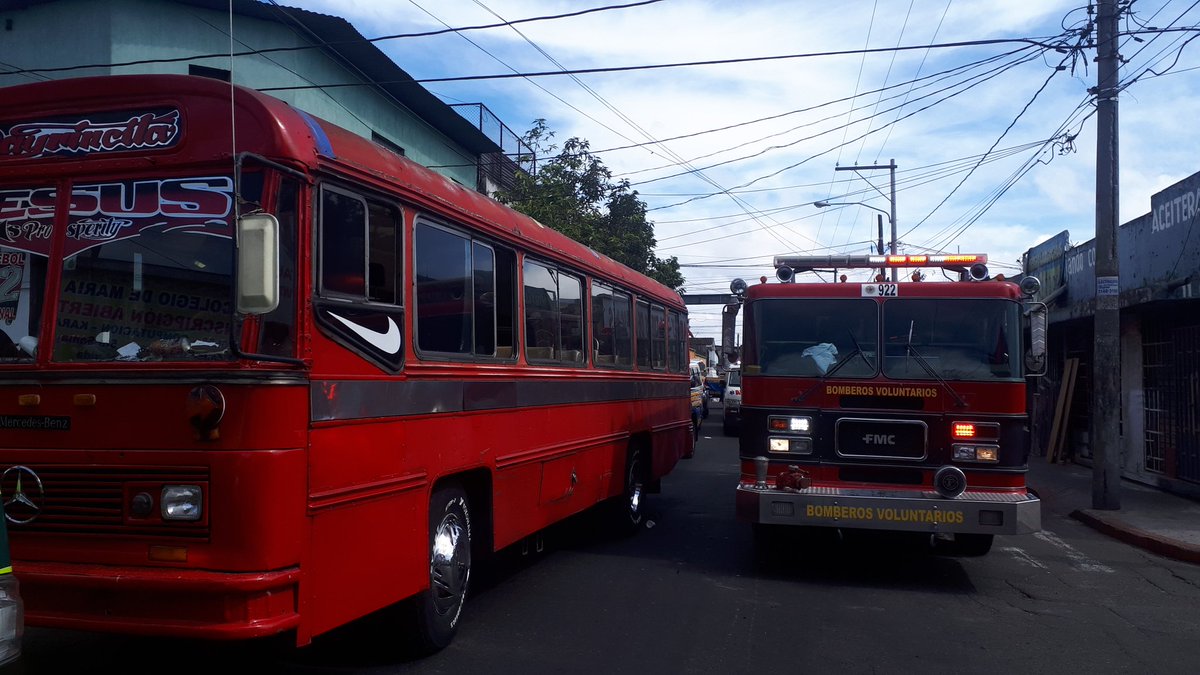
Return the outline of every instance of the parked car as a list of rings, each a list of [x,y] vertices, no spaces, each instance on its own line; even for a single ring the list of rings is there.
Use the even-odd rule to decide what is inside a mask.
[[[732,368],[728,371],[723,400],[724,404],[723,431],[725,435],[732,436],[740,434],[741,422],[742,388],[740,368]]]
[[[24,625],[23,618],[23,603],[20,595],[18,582],[12,571],[6,524],[2,503],[0,503],[0,673],[18,672],[21,667],[18,663],[20,656]]]

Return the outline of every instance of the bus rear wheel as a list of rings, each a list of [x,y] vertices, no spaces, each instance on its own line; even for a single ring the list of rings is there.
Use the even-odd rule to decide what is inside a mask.
[[[416,638],[420,651],[430,653],[446,648],[453,640],[465,601],[470,583],[472,534],[469,505],[465,492],[457,486],[438,487],[430,500],[429,519],[429,551],[430,579],[429,588],[416,597]]]

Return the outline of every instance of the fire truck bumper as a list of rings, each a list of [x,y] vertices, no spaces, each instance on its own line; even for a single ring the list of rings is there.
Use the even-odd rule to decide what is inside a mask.
[[[212,639],[243,639],[273,635],[299,625],[297,609],[298,568],[265,572],[227,573],[180,569],[156,569],[78,564],[17,561],[15,568],[26,604],[25,620],[28,625],[153,636],[173,636]]]
[[[894,494],[890,492],[818,487],[796,490],[760,489],[751,484],[740,484],[737,489],[736,506],[738,518],[752,523],[926,532],[997,534],[1026,534],[1040,530],[1040,500],[1033,492],[1021,493],[966,492],[954,499],[944,498],[932,492]]]

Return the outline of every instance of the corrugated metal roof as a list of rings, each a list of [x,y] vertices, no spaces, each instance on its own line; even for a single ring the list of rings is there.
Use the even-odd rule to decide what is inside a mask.
[[[235,14],[302,28],[310,33],[310,38],[326,54],[361,73],[364,79],[376,83],[375,87],[400,105],[410,110],[437,130],[472,153],[479,154],[503,151],[498,144],[423,87],[373,43],[369,42],[345,19],[306,10],[252,0],[233,0],[232,5]],[[160,0],[223,12],[228,11],[231,0]],[[53,3],[58,0],[1,0],[0,12]]]

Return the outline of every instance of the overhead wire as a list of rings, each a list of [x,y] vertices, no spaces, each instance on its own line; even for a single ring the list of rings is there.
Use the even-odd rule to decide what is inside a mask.
[[[1001,142],[1020,120],[1058,73],[1062,72],[1063,68],[1072,55],[1069,53],[1060,63],[1058,67],[1052,70],[1040,87],[1036,90],[1030,99],[1017,114],[1015,118],[1009,123],[992,144],[985,156],[995,149],[997,145]],[[926,216],[921,219],[900,238],[905,238],[922,225],[940,209],[971,177],[982,162],[982,158],[938,204],[934,206]]]
[[[836,148],[828,148],[810,155],[799,161],[762,175],[738,185],[730,189],[737,190],[744,188],[793,169],[834,150]],[[944,97],[904,115],[889,124],[896,124],[902,121],[931,108],[963,92],[959,91]],[[676,207],[714,196],[713,194],[694,197],[674,203],[651,208],[650,211]],[[866,133],[868,135],[879,132],[887,127],[881,127]],[[854,142],[858,140],[861,136],[850,140]],[[975,86],[980,83],[976,83],[970,86]]]
[[[708,158],[743,147],[774,138],[841,117],[842,113],[838,112],[816,120],[803,123],[782,131],[692,158],[691,161]],[[981,78],[986,81],[997,74],[1004,72],[1006,68],[1032,59],[1026,56],[988,70],[922,95],[917,100],[924,100],[938,94]],[[769,147],[748,155],[708,165],[714,167],[760,156],[774,150],[793,146],[798,143],[840,130],[847,129],[869,118],[865,118],[827,129],[817,134],[799,139],[790,143]],[[971,63],[966,66],[952,69],[951,74],[988,64],[994,61],[1032,49],[1031,47],[1024,47]],[[655,167],[622,173],[621,176],[630,176],[651,171],[677,167],[679,165],[673,163]],[[635,186],[684,175],[677,173],[631,183]],[[810,111],[836,103],[851,100],[858,96],[851,96],[809,107],[805,111]],[[948,75],[921,86],[924,88],[945,79],[950,79]],[[868,103],[851,109],[851,112],[870,107]],[[886,109],[884,113],[898,110],[901,106]],[[897,94],[885,100],[890,100],[901,97]]]
[[[234,53],[213,53],[167,58],[145,59],[130,61],[17,70],[0,74],[11,74],[66,72],[83,69],[96,68],[112,68],[186,62],[204,59],[227,59],[232,57],[251,56],[273,53],[293,52],[326,47],[335,47],[393,40],[436,36],[456,32],[493,29],[528,23],[573,18],[599,12],[626,9],[659,3],[664,0],[640,0],[640,1],[617,5],[609,5],[550,15],[544,15],[515,20],[510,22],[458,27],[439,30],[397,34],[343,41],[325,42],[320,45],[308,45],[260,49]],[[318,88],[326,85],[314,85]]]
[[[949,177],[955,174],[969,169],[975,157],[942,162],[926,167],[919,167],[908,171],[913,176],[897,179],[897,192],[923,186]],[[1017,146],[992,153],[984,158],[985,163],[1000,161],[1013,155],[1022,153],[1034,147],[1041,147],[1044,142],[1038,141]],[[690,231],[685,233],[656,238],[659,243],[686,237],[743,223],[742,219]],[[741,214],[725,214],[720,216],[713,216],[685,219],[655,221],[655,226],[698,222],[726,218],[738,218]],[[806,206],[812,206],[815,202],[801,202],[801,203],[772,208],[767,211],[773,214]],[[866,190],[831,197],[830,202],[842,199],[855,199]],[[925,171],[931,168],[936,170]]]
[[[602,96],[577,76],[571,75],[573,81],[607,109],[667,155],[681,162],[687,162],[663,143],[658,141],[644,128]],[[521,38],[562,71],[568,71],[566,67],[549,53],[514,26],[512,28]],[[745,202],[735,195],[726,195],[740,207],[757,222],[757,217]],[[760,226],[785,246],[791,245],[763,223],[759,222]],[[724,187],[710,177],[698,172],[698,176],[719,190],[724,191]],[[480,0],[475,0],[476,4],[501,20],[505,18],[489,8]],[[619,132],[618,135],[628,141],[633,141]]]
[[[952,4],[954,0],[948,0],[930,39],[931,44],[936,39],[939,33]],[[876,154],[875,161],[878,162],[890,138],[893,127],[889,127],[888,132],[882,140],[880,146],[879,152]],[[920,62],[916,70],[916,75],[920,75],[931,51],[927,49],[923,54]],[[909,89],[905,94],[904,101],[907,101],[908,97],[911,93],[913,87],[910,85]]]
[[[528,82],[543,92],[572,110],[618,136],[632,142],[628,137],[552,92],[534,79],[526,78]],[[520,72],[462,32],[456,32],[459,36],[501,65],[515,73]],[[409,0],[410,4],[416,7],[439,23],[450,29],[450,25],[414,0]],[[430,166],[430,168],[449,168],[445,165]],[[514,26],[510,26],[519,33],[521,32]],[[496,15],[503,22],[503,17]]]
[[[1030,158],[1000,186],[989,195],[982,204],[973,207],[972,211],[957,219],[963,223],[952,230],[953,225],[945,227],[941,230],[939,235],[935,235],[936,245],[936,250],[944,250],[956,239],[960,236],[984,215],[989,208],[1021,178],[1036,166],[1040,162],[1037,159],[1041,150]],[[1090,99],[1085,99],[1075,110],[1064,124],[1058,128],[1065,133],[1065,129],[1076,125],[1070,121],[1083,110],[1089,109]],[[1167,26],[1171,26],[1182,19],[1185,15],[1195,7],[1200,4],[1199,0],[1190,6],[1173,21]],[[1132,56],[1127,61],[1131,61],[1149,46],[1149,41]],[[1158,53],[1151,61],[1160,58],[1178,39],[1178,38],[1166,48]],[[1093,108],[1083,119],[1076,123],[1081,125],[1083,121],[1091,117],[1095,112]],[[906,238],[914,230],[922,224],[918,223],[918,224],[901,238]],[[1123,84],[1128,86],[1138,79],[1140,75]],[[1186,46],[1187,42],[1180,47],[1180,51]],[[1189,39],[1188,42],[1196,37],[1200,37],[1200,34]],[[1163,34],[1159,33],[1154,39]],[[941,239],[936,239],[939,236],[944,237]]]

